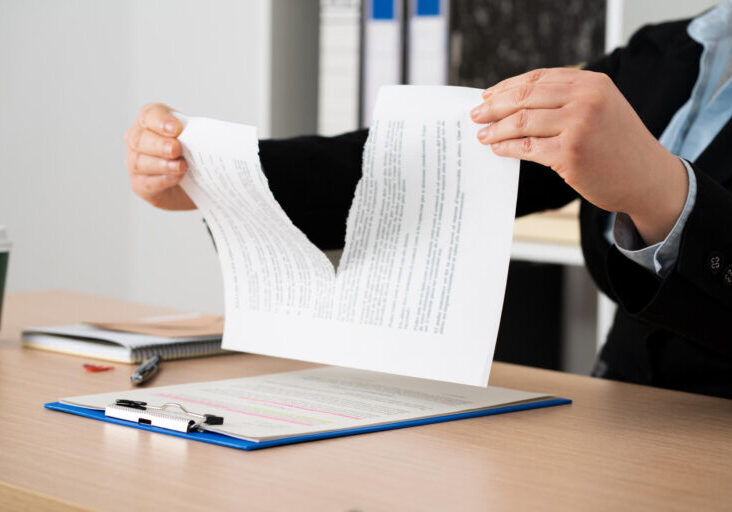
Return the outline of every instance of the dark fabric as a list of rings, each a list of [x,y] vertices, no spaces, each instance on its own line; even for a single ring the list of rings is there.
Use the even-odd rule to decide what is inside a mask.
[[[724,265],[714,274],[710,269],[709,257],[714,252],[732,259],[732,194],[730,190],[732,171],[732,128],[729,122],[693,165],[698,183],[696,205],[684,228],[677,265],[664,280],[625,257],[604,239],[609,214],[583,201],[581,212],[582,245],[588,268],[599,287],[618,303],[620,307],[596,369],[602,377],[732,398],[732,288],[723,284]],[[632,39],[628,47],[591,66],[595,70],[608,73],[654,135],[659,137],[675,113],[688,99],[697,77],[701,46],[689,38],[686,31],[689,20],[642,28]]]
[[[274,196],[297,227],[306,234],[313,243],[323,250],[342,248],[344,243],[346,219],[357,183],[361,176],[362,151],[368,134],[366,129],[334,137],[306,136],[281,140],[262,140],[259,144],[260,161]]]
[[[599,288],[620,305],[594,373],[601,377],[732,398],[732,191],[732,122],[726,126],[693,165],[698,180],[697,202],[684,231],[677,265],[664,280],[621,255],[604,237],[610,214],[583,201],[580,214],[582,245],[588,269]],[[346,216],[361,172],[361,153],[368,131],[363,130],[335,137],[301,137],[296,139],[260,141],[260,157],[274,194],[295,224],[320,248],[329,249],[343,246]],[[687,20],[644,27],[633,36],[628,46],[589,65],[588,69],[608,74],[650,130],[658,138],[677,110],[687,101],[697,77],[701,46],[686,35]],[[553,171],[537,164],[522,161],[516,214],[522,215],[564,205],[578,196]]]

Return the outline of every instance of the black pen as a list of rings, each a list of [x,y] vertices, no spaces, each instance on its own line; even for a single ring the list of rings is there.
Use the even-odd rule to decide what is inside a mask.
[[[145,383],[155,375],[159,371],[161,359],[161,356],[158,354],[147,359],[140,364],[131,375],[130,380],[133,385],[139,385]]]

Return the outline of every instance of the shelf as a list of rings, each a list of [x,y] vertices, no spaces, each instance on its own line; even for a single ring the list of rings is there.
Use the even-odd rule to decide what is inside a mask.
[[[580,266],[585,265],[580,245],[580,233],[578,217],[579,209],[579,201],[575,201],[561,209],[529,215],[515,220],[514,228],[514,237],[511,254],[513,259],[538,262]]]

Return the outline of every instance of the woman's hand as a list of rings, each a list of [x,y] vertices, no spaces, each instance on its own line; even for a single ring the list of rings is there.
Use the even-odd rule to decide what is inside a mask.
[[[188,210],[197,208],[179,184],[186,170],[186,163],[182,156],[182,147],[176,137],[181,133],[183,127],[181,122],[172,115],[169,107],[159,104],[148,104],[141,108],[135,122],[126,132],[124,138],[127,148],[126,164],[129,172],[131,187],[134,192],[154,206],[168,210]]]
[[[495,154],[533,161],[550,167],[584,198],[601,209],[629,214],[644,241],[649,245],[663,240],[673,227],[683,208],[688,192],[688,177],[683,163],[657,141],[607,75],[594,72],[563,68],[537,70],[505,80],[483,92],[484,102],[470,113],[474,121],[488,125],[479,130],[478,137],[483,144],[490,144]]]

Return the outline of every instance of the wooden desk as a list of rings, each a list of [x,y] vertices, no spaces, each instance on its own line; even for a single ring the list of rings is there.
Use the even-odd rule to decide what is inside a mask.
[[[41,404],[65,396],[127,389],[130,366],[116,365],[115,371],[93,374],[82,372],[83,359],[21,348],[18,339],[21,325],[60,323],[114,316],[116,311],[158,313],[164,310],[65,292],[19,293],[8,295],[0,341],[0,510],[323,510],[334,511],[425,510],[729,510],[732,505],[732,401],[668,391],[510,365],[494,364],[491,384],[552,393],[574,399],[572,405],[287,446],[248,453],[94,421],[43,409]],[[156,385],[238,377],[307,367],[304,363],[252,355],[234,355],[166,363]]]

